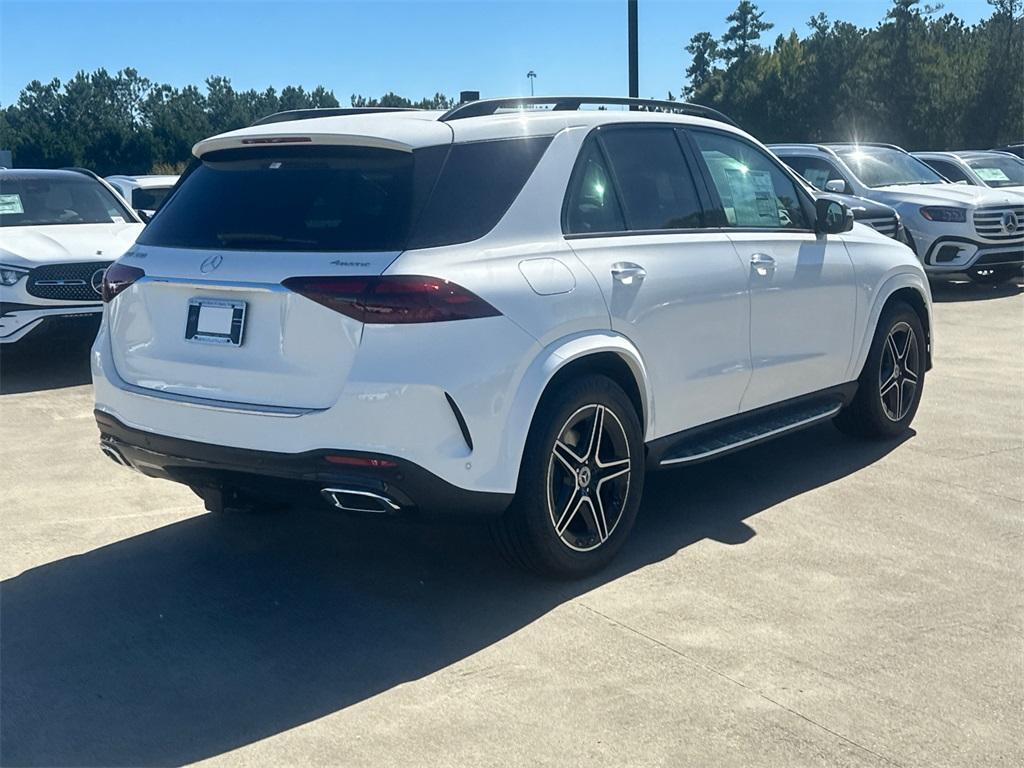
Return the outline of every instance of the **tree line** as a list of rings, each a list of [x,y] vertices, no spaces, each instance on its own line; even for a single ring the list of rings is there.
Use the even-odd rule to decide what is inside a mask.
[[[969,25],[952,13],[941,13],[941,7],[922,6],[919,0],[894,0],[884,19],[873,28],[862,28],[847,22],[831,20],[822,12],[808,20],[809,33],[803,38],[794,31],[777,37],[770,46],[762,46],[761,39],[774,25],[752,1],[743,0],[726,20],[728,27],[719,39],[704,31],[693,36],[685,49],[692,57],[683,91],[683,98],[720,109],[765,142],[843,140],[884,141],[916,150],[986,148],[1024,140],[1024,21],[1020,13],[1023,0],[988,0],[993,13],[978,24]]]
[[[694,35],[684,49],[692,56],[679,97],[720,109],[764,141],[871,140],[889,142],[916,149],[983,148],[1024,139],[1024,21],[1020,15],[1022,0],[989,0],[991,16],[970,26],[956,16],[913,0],[894,0],[885,18],[870,29],[830,19],[823,12],[810,19],[805,36],[793,31],[766,47],[761,39],[774,26],[751,0],[742,0],[725,21],[728,26],[719,39],[706,30]],[[152,82],[128,67],[112,75],[104,69],[76,74],[70,81],[30,82],[14,103],[0,109],[0,148],[12,150],[16,167],[84,166],[103,174],[181,170],[193,144],[206,136],[242,127],[263,116],[280,110],[340,106],[337,96],[325,87],[236,90],[228,77],[212,76],[201,86],[176,87]],[[455,101],[441,92],[417,101],[389,92],[376,99],[352,93],[350,105],[446,109]]]

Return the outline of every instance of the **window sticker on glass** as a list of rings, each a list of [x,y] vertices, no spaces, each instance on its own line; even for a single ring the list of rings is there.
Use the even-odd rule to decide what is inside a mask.
[[[112,223],[122,224],[126,222],[125,221],[123,217],[115,215],[114,214],[111,218]]]
[[[986,182],[996,181],[1000,182],[1005,181],[1009,181],[1009,178],[1004,171],[998,168],[985,168],[975,167],[975,171],[980,178]]]
[[[780,226],[778,206],[774,198],[774,192],[770,173],[763,171],[754,171],[738,163],[732,167],[723,169],[728,181],[734,210],[735,224],[739,226]]]
[[[23,214],[24,212],[20,194],[0,194],[0,215],[9,214]]]

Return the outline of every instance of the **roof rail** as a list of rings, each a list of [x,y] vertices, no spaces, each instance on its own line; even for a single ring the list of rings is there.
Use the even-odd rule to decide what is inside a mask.
[[[310,108],[280,111],[263,117],[251,123],[249,127],[280,122],[301,120],[325,117],[376,113],[383,112],[396,112],[419,111],[414,108],[390,107],[353,107],[351,108]]]
[[[886,148],[897,150],[909,154],[904,148],[893,144],[880,142],[850,141],[844,142],[830,142],[823,145],[827,147],[842,146],[862,146]]]
[[[479,100],[457,105],[443,114],[438,120],[446,122],[471,117],[492,115],[503,108],[524,110],[529,107],[550,105],[550,111],[576,111],[583,105],[616,105],[642,109],[646,111],[667,112],[690,115],[723,122],[735,127],[739,127],[731,118],[712,108],[692,103],[672,101],[619,97],[602,97],[562,96],[560,97],[522,97]]]

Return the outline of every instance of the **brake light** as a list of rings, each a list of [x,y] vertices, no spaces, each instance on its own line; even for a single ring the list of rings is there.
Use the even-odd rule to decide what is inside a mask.
[[[396,275],[375,277],[303,277],[289,278],[282,283],[285,287],[337,312],[368,324],[402,324],[450,321],[497,316],[501,313],[484,300],[457,284],[435,277]]]
[[[257,144],[279,144],[302,143],[308,143],[312,141],[311,137],[305,136],[271,136],[273,137],[249,138],[245,138],[241,140],[242,144],[250,145]]]
[[[111,301],[117,296],[145,274],[144,270],[140,268],[123,264],[119,262],[115,262],[105,270],[102,286],[102,300],[106,303]]]

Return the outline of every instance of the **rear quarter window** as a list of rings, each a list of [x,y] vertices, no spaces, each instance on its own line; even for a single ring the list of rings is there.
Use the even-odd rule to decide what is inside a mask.
[[[485,235],[495,227],[514,201],[535,168],[551,140],[550,136],[461,143],[452,146],[430,199],[420,217],[408,248],[424,248],[472,241]]]

